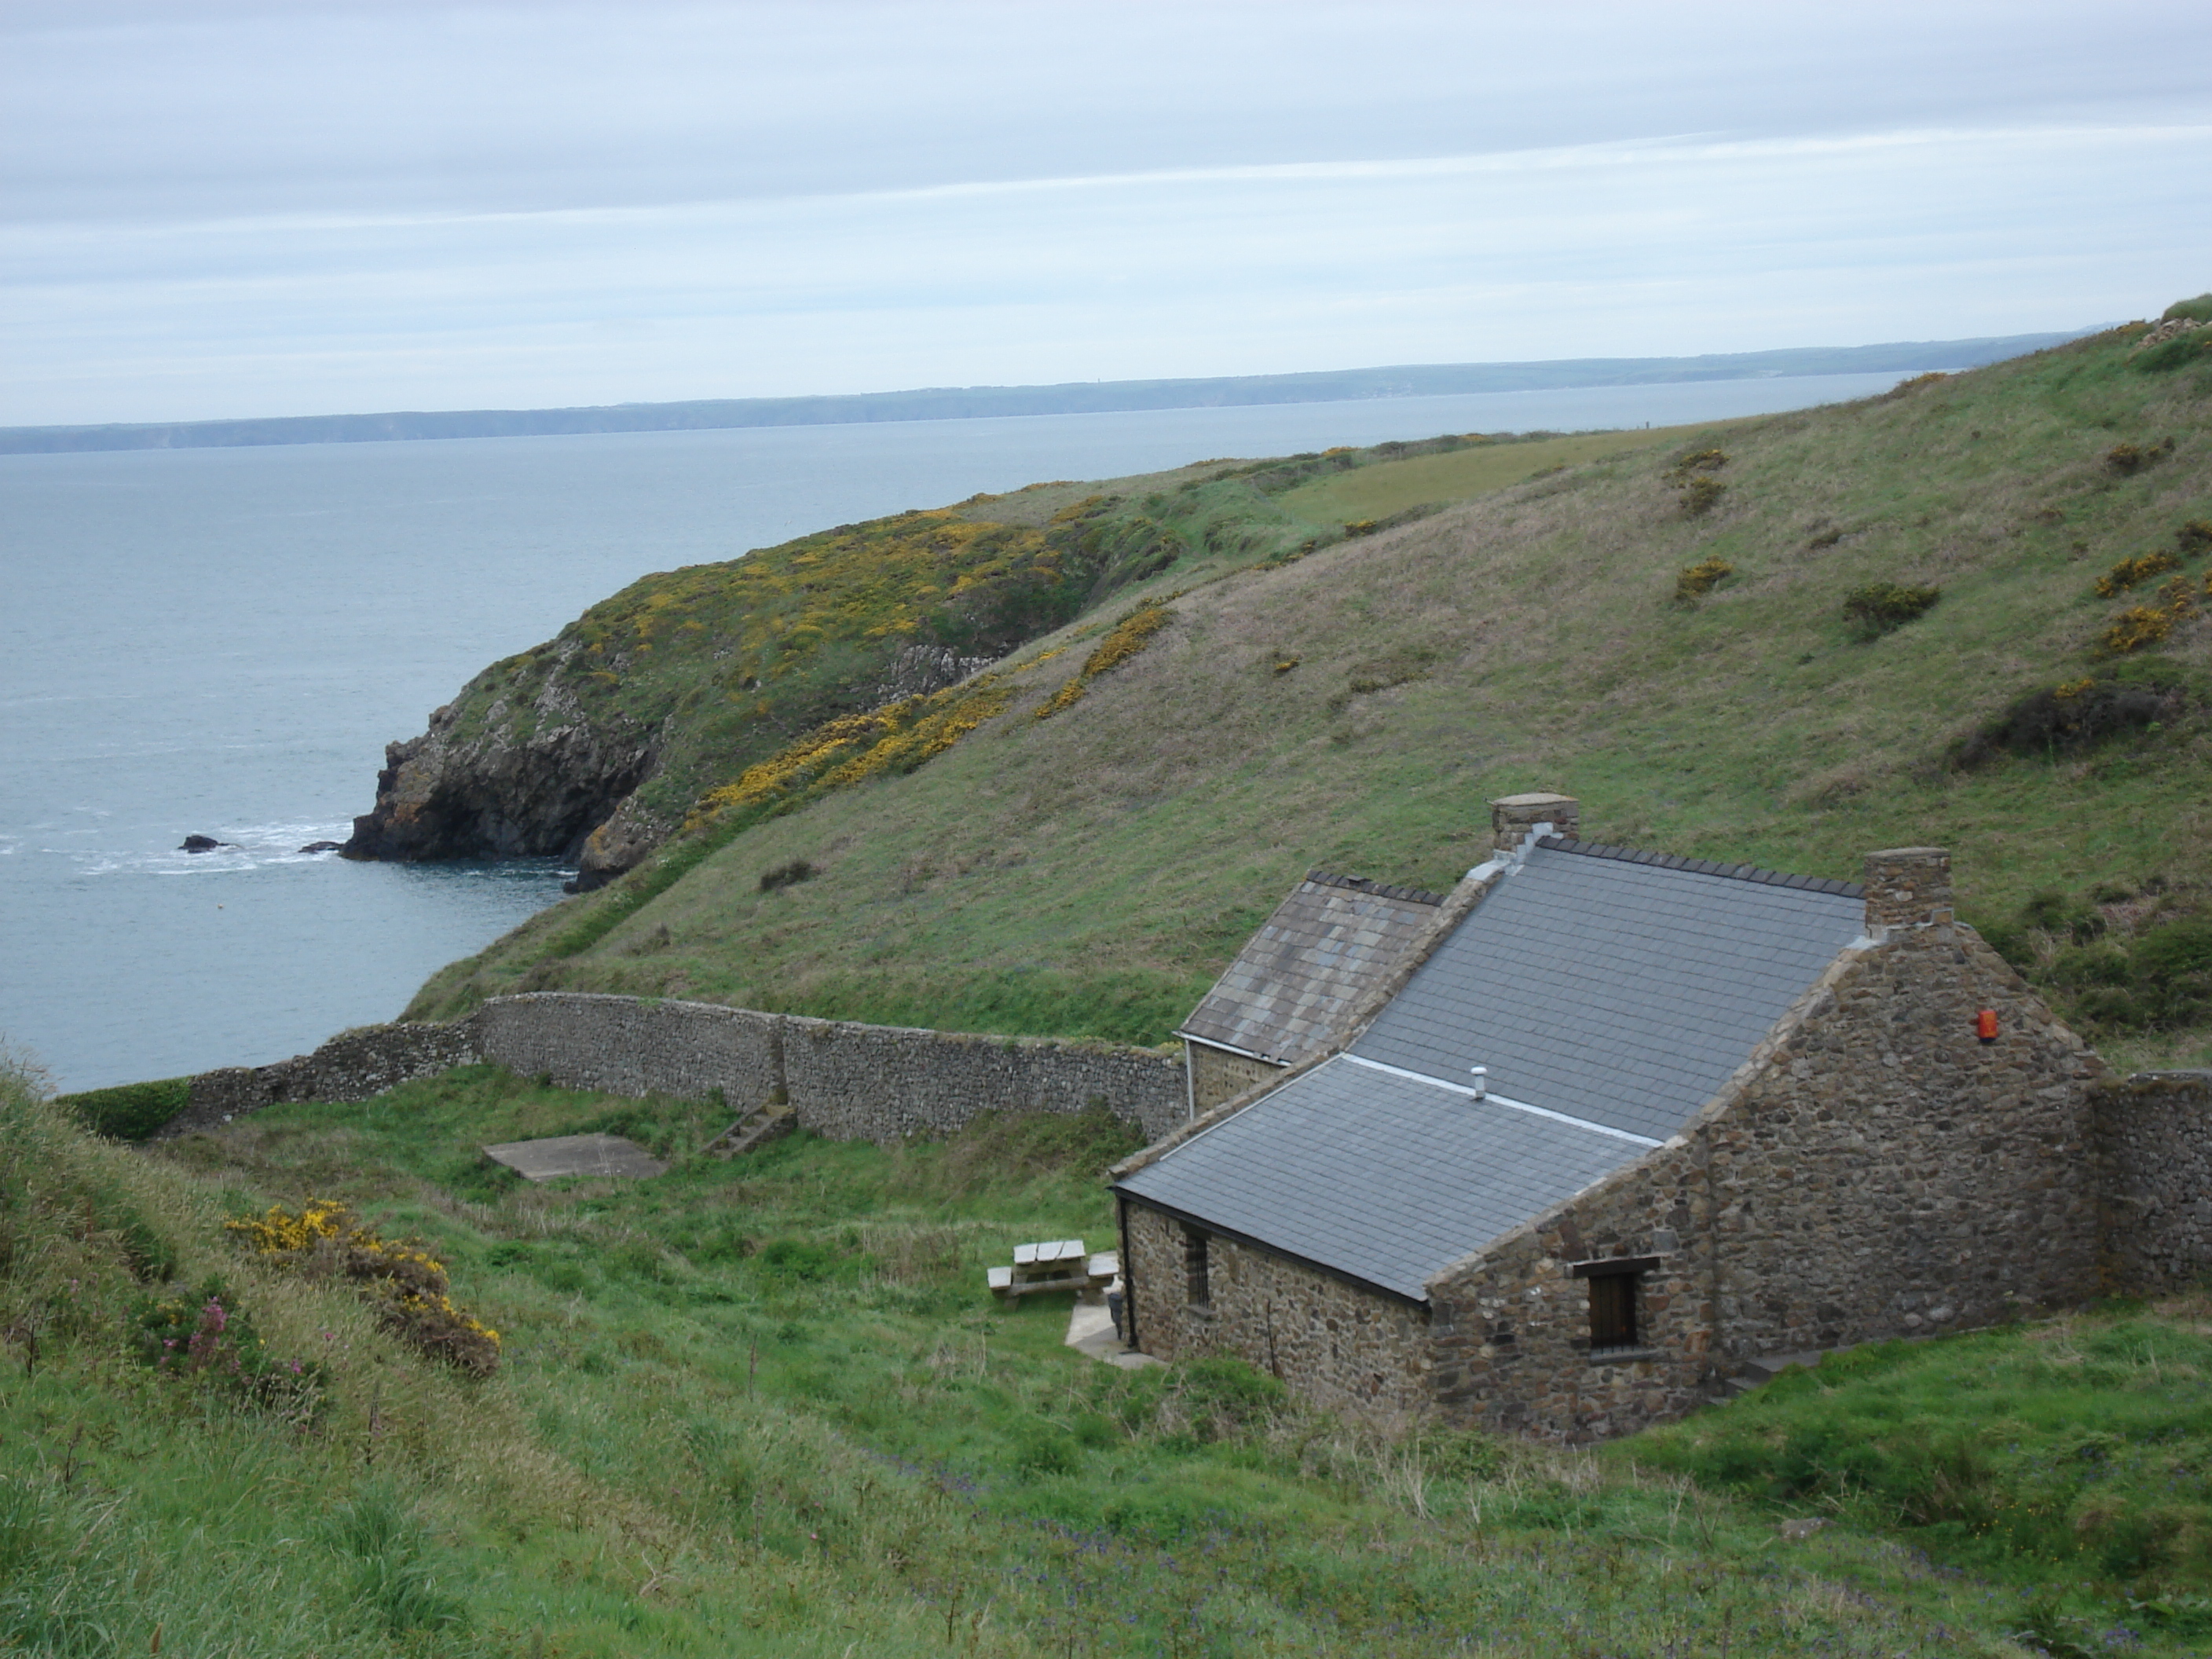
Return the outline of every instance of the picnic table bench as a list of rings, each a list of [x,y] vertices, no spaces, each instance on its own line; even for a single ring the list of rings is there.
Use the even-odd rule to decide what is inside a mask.
[[[987,1270],[987,1283],[992,1293],[1003,1302],[1013,1303],[1027,1293],[1073,1290],[1081,1293],[1102,1290],[1119,1274],[1118,1254],[1111,1251],[1091,1254],[1079,1238],[1020,1244],[1016,1247],[1012,1266],[993,1267]]]

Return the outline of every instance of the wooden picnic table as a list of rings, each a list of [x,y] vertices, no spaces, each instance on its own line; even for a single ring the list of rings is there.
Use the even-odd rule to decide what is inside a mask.
[[[993,1267],[986,1271],[989,1290],[1003,1302],[1015,1303],[1024,1294],[1070,1290],[1081,1293],[1101,1290],[1120,1273],[1116,1252],[1088,1253],[1081,1238],[1018,1244],[1012,1267]]]

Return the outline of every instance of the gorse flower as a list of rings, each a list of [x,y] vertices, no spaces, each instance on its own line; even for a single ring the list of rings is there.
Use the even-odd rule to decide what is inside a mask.
[[[1080,671],[1035,711],[1034,718],[1040,720],[1052,717],[1080,700],[1091,680],[1115,668],[1143,651],[1156,635],[1173,619],[1175,613],[1159,601],[1147,601],[1127,613],[1117,622],[1085,660]]]
[[[372,1304],[386,1328],[427,1355],[476,1375],[488,1375],[498,1366],[500,1334],[452,1303],[445,1266],[413,1241],[386,1241],[361,1224],[348,1206],[340,1202],[313,1199],[296,1214],[274,1206],[261,1218],[234,1220],[225,1224],[257,1253],[313,1276],[343,1278]]]
[[[794,805],[882,775],[910,772],[945,750],[1006,708],[1014,694],[1002,675],[993,672],[936,693],[912,696],[866,713],[833,720],[701,799],[685,823],[694,830],[727,811],[758,806]]]
[[[2172,554],[2161,550],[2131,558],[2123,559],[2115,563],[2108,573],[2096,580],[2095,590],[2100,598],[2112,598],[2155,576],[2179,569],[2182,562]]]

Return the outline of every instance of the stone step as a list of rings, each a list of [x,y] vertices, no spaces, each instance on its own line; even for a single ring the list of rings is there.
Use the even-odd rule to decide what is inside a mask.
[[[787,1106],[763,1106],[740,1118],[703,1149],[711,1155],[726,1162],[788,1132],[796,1126],[796,1114]]]

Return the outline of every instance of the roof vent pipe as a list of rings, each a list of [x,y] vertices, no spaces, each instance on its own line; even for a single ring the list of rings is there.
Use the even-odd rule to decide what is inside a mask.
[[[1487,1066],[1479,1066],[1469,1067],[1474,1082],[1474,1097],[1479,1100],[1486,1098],[1487,1078]]]

